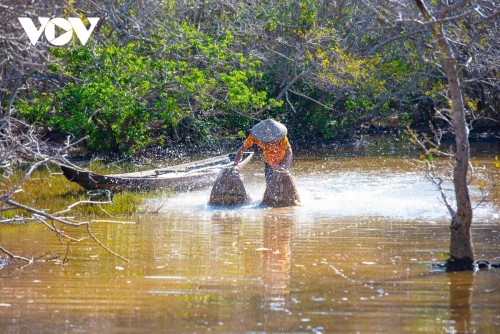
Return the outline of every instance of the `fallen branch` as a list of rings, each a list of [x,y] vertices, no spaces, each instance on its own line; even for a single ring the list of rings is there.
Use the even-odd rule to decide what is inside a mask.
[[[14,165],[29,162],[30,165],[19,182],[15,183],[10,189],[0,192],[0,212],[5,212],[11,210],[22,210],[31,214],[30,217],[1,218],[0,223],[17,223],[29,221],[35,221],[41,223],[56,235],[62,244],[68,244],[66,252],[69,252],[69,244],[80,242],[90,237],[102,247],[112,254],[127,262],[128,260],[108,248],[90,232],[89,225],[93,223],[103,223],[136,224],[136,222],[128,222],[109,220],[98,220],[76,221],[74,217],[63,217],[62,215],[69,212],[78,205],[85,204],[95,204],[112,203],[111,201],[103,202],[86,200],[77,202],[70,205],[64,210],[51,214],[31,206],[20,203],[13,199],[16,193],[22,192],[22,187],[31,177],[34,171],[50,162],[67,162],[64,153],[87,138],[87,137],[71,142],[69,136],[65,146],[55,150],[46,146],[39,138],[33,127],[12,117],[1,119],[2,129],[0,136],[0,165],[3,169],[4,176],[8,177],[14,173]],[[56,225],[57,223],[74,227],[86,226],[89,236],[78,238],[68,235]],[[2,247],[0,250],[13,259],[23,260],[29,264],[37,261],[13,254]],[[67,253],[63,261],[67,262]]]
[[[14,201],[5,196],[1,196],[0,201],[3,201],[4,203],[9,204],[18,208],[21,209],[25,210],[38,216],[44,217],[51,220],[56,221],[57,221],[63,224],[77,227],[80,226],[87,224],[87,222],[83,223],[75,223],[65,220],[53,215],[48,214],[44,212],[22,204]]]
[[[55,216],[57,216],[63,213],[69,212],[75,207],[82,204],[113,204],[113,202],[111,201],[95,201],[87,200],[83,200],[72,204],[68,206],[65,210],[59,211],[53,214]]]
[[[9,256],[9,258],[16,260],[22,260],[28,263],[29,264],[30,264],[34,261],[31,259],[29,259],[21,256],[15,255],[10,252],[1,246],[0,247],[0,251],[1,251],[7,255]]]

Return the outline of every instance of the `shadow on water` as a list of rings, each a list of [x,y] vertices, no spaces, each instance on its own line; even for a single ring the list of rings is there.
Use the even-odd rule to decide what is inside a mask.
[[[252,204],[232,209],[207,206],[210,190],[177,194],[168,199],[159,213],[142,216],[140,224],[131,226],[102,224],[93,226],[93,233],[115,251],[131,260],[128,264],[110,256],[90,241],[73,246],[67,266],[43,263],[18,269],[12,267],[0,270],[0,326],[2,333],[157,333],[474,333],[495,333],[500,326],[498,283],[500,279],[500,271],[468,273],[447,273],[433,269],[428,264],[442,261],[449,244],[448,217],[437,192],[421,174],[402,158],[369,156],[360,158],[322,157],[297,158],[292,170],[304,205],[300,207],[273,209],[259,205],[265,188],[262,167],[258,159],[242,171],[246,188],[252,197]],[[52,254],[64,256],[66,249],[42,225],[8,226],[0,228],[0,243],[12,251],[25,256],[35,248],[39,254],[52,249]],[[476,211],[473,232],[477,257],[499,262],[499,210],[494,202]]]

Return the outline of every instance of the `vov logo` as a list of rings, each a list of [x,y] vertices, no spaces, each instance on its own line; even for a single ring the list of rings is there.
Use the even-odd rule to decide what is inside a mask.
[[[37,29],[31,18],[23,17],[18,18],[32,45],[36,45],[40,38],[40,37],[44,31],[45,35],[49,43],[56,46],[61,46],[66,44],[71,41],[74,31],[83,46],[86,44],[98,22],[100,18],[96,17],[87,18],[90,24],[89,30],[87,29],[82,20],[77,17],[67,18],[69,19],[61,18],[37,17],[41,28]],[[56,26],[65,31],[64,33],[56,37]]]

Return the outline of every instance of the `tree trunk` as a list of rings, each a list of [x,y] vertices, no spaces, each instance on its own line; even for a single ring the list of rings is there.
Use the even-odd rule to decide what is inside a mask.
[[[468,129],[465,117],[465,113],[462,94],[456,66],[456,62],[449,43],[445,35],[441,24],[436,24],[434,30],[437,39],[437,43],[442,54],[443,65],[447,78],[450,97],[452,103],[453,127],[456,145],[455,162],[453,173],[453,178],[455,194],[457,203],[457,209],[450,226],[451,237],[450,244],[450,259],[447,264],[448,270],[471,270],[474,262],[474,255],[470,231],[472,220],[472,208],[467,181],[467,177],[469,165],[469,150]]]
[[[465,112],[462,94],[456,66],[456,61],[451,47],[443,29],[443,22],[436,21],[430,14],[422,0],[414,0],[427,21],[434,21],[432,33],[441,53],[441,57],[443,62],[443,68],[447,77],[449,93],[452,105],[453,127],[456,144],[455,163],[453,171],[453,177],[454,187],[457,205],[457,210],[453,213],[450,228],[451,235],[450,244],[450,258],[447,263],[447,271],[454,271],[473,270],[474,254],[470,230],[472,221],[472,208],[467,181],[467,176],[469,165],[469,150],[468,129],[465,117]],[[438,19],[443,19],[446,17],[441,17]]]

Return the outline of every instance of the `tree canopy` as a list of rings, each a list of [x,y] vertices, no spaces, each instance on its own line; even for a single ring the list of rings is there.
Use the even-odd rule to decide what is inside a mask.
[[[96,151],[129,153],[144,147],[190,142],[195,143],[223,138],[241,138],[248,127],[257,119],[273,117],[287,124],[292,138],[298,141],[330,139],[351,134],[357,127],[391,119],[416,125],[428,123],[435,113],[450,107],[446,93],[446,77],[440,64],[439,49],[431,43],[429,26],[421,24],[418,10],[413,2],[369,0],[350,1],[298,0],[237,1],[221,0],[162,1],[152,0],[61,1],[47,0],[34,5],[31,1],[3,1],[0,10],[7,23],[0,28],[0,51],[4,60],[0,65],[0,93],[2,115],[15,113],[31,123],[36,122],[42,132],[77,136],[89,135],[88,148]],[[452,47],[458,62],[468,120],[475,127],[497,125],[500,118],[499,30],[498,9],[492,0],[457,1],[470,12],[467,16],[451,13],[446,33],[453,42]],[[36,46],[31,45],[16,18],[22,16],[34,18],[41,15],[56,17],[100,17],[100,21],[88,43],[83,47],[77,39],[65,46],[53,47],[42,37]],[[439,11],[441,1],[430,1],[430,11]]]

